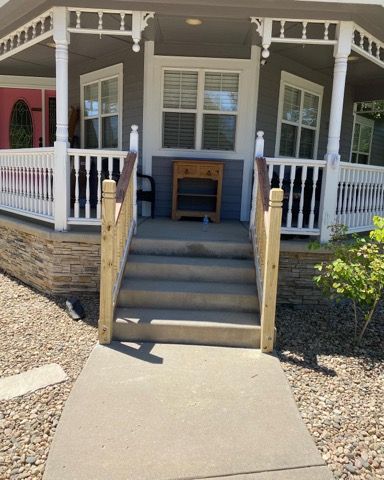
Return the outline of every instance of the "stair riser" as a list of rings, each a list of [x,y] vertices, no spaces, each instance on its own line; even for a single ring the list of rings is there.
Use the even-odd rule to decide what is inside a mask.
[[[252,254],[251,244],[221,242],[194,242],[171,240],[137,239],[134,238],[131,245],[131,253],[145,255],[155,255],[199,257],[247,259],[252,259]]]
[[[260,327],[228,328],[221,328],[206,326],[196,326],[192,325],[184,326],[160,325],[143,325],[137,324],[115,323],[114,328],[113,336],[115,340],[124,341],[132,341],[164,343],[178,343],[202,345],[225,346],[244,348],[260,348]]]
[[[124,289],[120,291],[118,299],[118,305],[122,307],[157,308],[177,308],[181,309],[187,307],[192,309],[215,310],[224,310],[249,312],[258,311],[258,303],[256,295],[235,295],[223,294],[219,295],[202,293],[182,292],[151,292],[136,290],[129,291]]]
[[[208,282],[220,281],[226,283],[238,283],[255,284],[255,271],[251,268],[228,268],[211,266],[166,264],[148,263],[136,263],[128,260],[125,275],[131,278],[167,280],[197,281]]]

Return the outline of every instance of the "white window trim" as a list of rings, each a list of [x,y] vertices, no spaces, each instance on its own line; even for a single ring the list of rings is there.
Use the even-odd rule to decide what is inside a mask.
[[[195,149],[176,149],[180,151],[217,152],[221,153],[226,152],[236,153],[238,125],[241,92],[240,91],[240,78],[243,70],[236,70],[204,68],[190,68],[168,67],[162,67],[161,94],[161,107],[162,107],[160,120],[162,128],[163,126],[163,112],[192,113],[196,115],[195,132]],[[239,83],[237,109],[233,111],[210,110],[204,109],[205,75],[207,73],[234,73],[239,75]],[[196,109],[168,108],[164,108],[164,80],[165,72],[170,70],[195,72],[198,74],[197,87]],[[236,116],[235,142],[234,140],[235,149],[233,150],[208,149],[208,150],[202,148],[203,138],[203,122],[205,114],[228,115]],[[162,136],[160,149],[165,150],[175,150],[175,148],[162,147],[163,132],[163,127],[162,129]]]
[[[281,132],[284,98],[284,90],[285,86],[290,86],[315,95],[319,97],[318,122],[316,127],[308,127],[308,128],[316,131],[315,136],[314,153],[313,158],[316,159],[318,154],[318,148],[321,120],[322,103],[324,92],[324,87],[320,85],[285,71],[281,71],[281,77],[279,95],[279,99],[276,134],[275,157],[281,157],[279,153],[280,151]],[[300,128],[302,128],[301,121],[300,123]],[[303,95],[301,100],[303,103]],[[289,123],[288,121],[283,123]]]
[[[374,134],[374,127],[375,121],[372,119],[367,118],[361,115],[354,113],[353,118],[354,116],[351,144],[351,148],[350,153],[349,162],[352,162],[352,156],[353,152],[358,154],[363,152],[357,152],[353,150],[353,142],[355,131],[356,122],[357,123],[368,126],[372,127],[372,134],[371,136],[369,149],[368,160],[367,164],[369,165],[371,162],[372,143]]]
[[[84,122],[86,117],[84,115],[84,87],[90,84],[117,77],[118,81],[118,113],[117,111],[118,119],[118,146],[114,149],[118,150],[122,150],[123,113],[123,64],[121,63],[95,71],[84,74],[80,76],[80,95],[81,109],[80,107],[81,115],[80,114],[81,122],[81,147],[84,148]],[[102,140],[102,135],[100,135],[101,129],[101,122],[99,121],[99,149],[103,149],[100,147]],[[99,119],[103,116],[100,111],[98,117]],[[112,148],[108,148],[108,150],[115,150]],[[104,115],[107,116],[115,116],[113,115]]]
[[[250,59],[218,58],[158,56],[154,54],[154,41],[146,41],[144,53],[144,104],[143,127],[143,173],[152,175],[152,156],[191,159],[244,160],[243,169],[241,212],[240,220],[249,221],[250,210],[254,155],[254,145],[256,133],[256,120],[260,66],[260,47],[252,46]],[[169,149],[162,148],[162,124],[161,120],[162,110],[161,82],[162,68],[173,68],[182,69],[204,69],[216,71],[240,71],[238,117],[235,143],[236,147],[235,151]],[[145,215],[150,212],[144,210]]]

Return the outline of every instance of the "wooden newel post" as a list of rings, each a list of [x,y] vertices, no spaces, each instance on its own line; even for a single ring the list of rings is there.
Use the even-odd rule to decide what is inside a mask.
[[[116,183],[111,180],[103,180],[103,186],[102,219],[101,244],[101,254],[100,309],[100,315],[98,328],[99,340],[99,344],[108,344],[112,341],[113,327],[113,290],[115,279],[114,256],[115,258],[115,243],[114,239],[115,235],[115,220],[116,198]]]
[[[283,189],[275,189],[270,190],[269,201],[269,220],[266,226],[266,245],[263,286],[263,295],[261,317],[261,348],[262,352],[267,353],[273,351],[275,334],[275,319],[279,263],[280,247],[280,238],[282,215]]]

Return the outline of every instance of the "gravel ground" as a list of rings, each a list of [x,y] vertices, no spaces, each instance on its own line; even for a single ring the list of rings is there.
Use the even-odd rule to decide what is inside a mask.
[[[50,363],[58,363],[65,371],[69,378],[66,382],[39,390],[32,394],[23,396],[14,400],[0,402],[0,480],[30,479],[37,480],[42,478],[45,463],[50,445],[65,402],[76,379],[97,340],[98,297],[87,295],[80,298],[88,317],[78,323],[70,319],[65,310],[65,298],[49,297],[43,295],[0,272],[0,376],[8,376]]]
[[[373,480],[384,479],[384,307],[378,314],[359,347],[355,347],[352,342],[353,329],[350,309],[345,304],[332,307],[310,307],[298,309],[283,307],[278,308],[278,341],[277,350],[284,370],[290,383],[301,414],[323,457],[337,479],[356,479]]]

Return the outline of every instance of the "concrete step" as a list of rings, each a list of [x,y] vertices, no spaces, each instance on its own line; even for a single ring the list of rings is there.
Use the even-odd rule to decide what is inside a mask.
[[[202,345],[209,345],[254,348],[260,348],[260,330],[258,314],[253,313],[218,311],[184,310],[176,309],[116,308],[116,321],[114,327],[114,339],[122,341],[143,341],[161,343],[182,343]]]
[[[124,306],[146,308],[163,308],[182,309],[187,306],[190,309],[215,310],[223,310],[243,312],[256,312],[259,308],[256,291],[256,285],[246,284],[206,282],[170,281],[158,281],[142,279],[135,279],[125,278],[122,283],[118,298],[117,306]]]
[[[195,281],[213,282],[218,281],[226,283],[236,283],[255,284],[255,272],[252,260],[245,259],[241,260],[237,259],[190,257],[185,257],[154,255],[130,255],[125,270],[125,277],[145,279]]]
[[[151,238],[133,237],[131,245],[131,253],[135,254],[146,255],[178,256],[193,257],[228,258],[239,259],[252,259],[252,248],[250,242],[205,241],[199,240]]]

